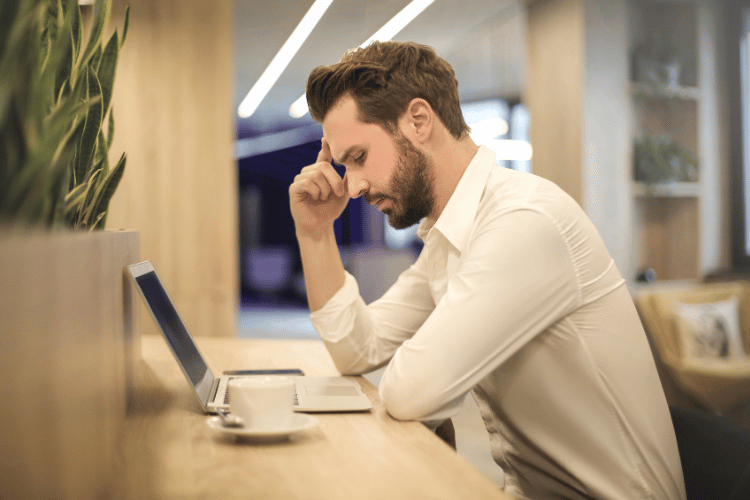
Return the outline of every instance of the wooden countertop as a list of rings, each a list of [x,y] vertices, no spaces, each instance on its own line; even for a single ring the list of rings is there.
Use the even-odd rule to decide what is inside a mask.
[[[387,414],[374,386],[362,378],[358,379],[375,408],[365,413],[318,414],[319,426],[278,443],[260,444],[223,437],[205,425],[207,419],[162,337],[144,336],[143,357],[129,405],[120,466],[125,498],[308,499],[447,499],[510,498],[419,422],[399,422]],[[221,338],[197,338],[197,344],[215,375],[226,369],[299,367],[309,375],[338,375],[321,341],[248,340]]]

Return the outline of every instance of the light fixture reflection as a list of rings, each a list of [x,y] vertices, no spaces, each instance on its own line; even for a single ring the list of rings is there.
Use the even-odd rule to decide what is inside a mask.
[[[358,47],[361,48],[365,47],[374,41],[387,41],[391,39],[435,1],[433,0],[413,0],[369,38]],[[294,118],[300,118],[309,112],[305,93],[289,107],[289,115]]]
[[[334,0],[316,0],[271,62],[239,106],[238,115],[243,118],[251,116],[255,111],[309,35]]]

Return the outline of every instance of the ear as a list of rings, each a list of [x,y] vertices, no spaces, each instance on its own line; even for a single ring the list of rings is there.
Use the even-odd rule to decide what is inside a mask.
[[[414,98],[409,104],[405,112],[402,116],[401,123],[402,132],[415,143],[424,143],[431,137],[436,118],[435,114],[429,103],[425,100],[421,98]]]

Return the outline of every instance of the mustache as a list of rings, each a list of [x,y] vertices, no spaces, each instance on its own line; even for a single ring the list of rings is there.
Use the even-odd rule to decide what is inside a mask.
[[[366,202],[369,204],[375,204],[383,200],[389,199],[395,201],[394,197],[383,194],[379,194],[377,193],[373,194],[369,193],[365,193],[364,197]]]

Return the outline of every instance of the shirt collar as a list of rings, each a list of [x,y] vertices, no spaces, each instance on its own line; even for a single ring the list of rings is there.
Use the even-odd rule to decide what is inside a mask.
[[[481,145],[469,164],[440,216],[436,222],[427,218],[423,219],[418,230],[418,236],[424,240],[433,229],[439,231],[459,252],[463,252],[490,172],[495,163],[495,152]]]

